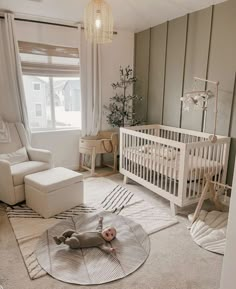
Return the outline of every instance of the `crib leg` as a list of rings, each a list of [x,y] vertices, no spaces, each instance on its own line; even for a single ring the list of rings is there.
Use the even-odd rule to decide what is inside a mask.
[[[123,183],[126,184],[128,183],[128,177],[124,175]]]
[[[172,215],[175,216],[178,212],[178,206],[172,202],[170,202],[170,206]]]

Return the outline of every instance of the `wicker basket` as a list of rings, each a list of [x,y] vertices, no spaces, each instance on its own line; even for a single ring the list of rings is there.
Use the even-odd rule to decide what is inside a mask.
[[[117,171],[117,164],[118,142],[119,144],[118,137],[118,133],[113,131],[101,131],[95,136],[89,136],[83,137],[81,138],[79,143],[80,161],[80,167],[84,169],[91,171],[91,175],[99,175],[95,173],[95,164],[96,156],[97,154],[101,154],[112,153],[114,158],[112,166],[105,164],[104,165],[108,166],[113,168],[113,173]],[[84,164],[84,155],[90,155],[91,157],[91,167],[88,167],[88,166]]]

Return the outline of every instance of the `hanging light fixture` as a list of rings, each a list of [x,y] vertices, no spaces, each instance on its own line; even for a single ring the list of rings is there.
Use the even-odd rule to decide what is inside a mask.
[[[108,43],[112,42],[113,38],[113,18],[111,9],[109,5],[103,0],[91,0],[85,9],[84,18],[84,26],[86,39],[91,42],[100,44],[104,43]]]

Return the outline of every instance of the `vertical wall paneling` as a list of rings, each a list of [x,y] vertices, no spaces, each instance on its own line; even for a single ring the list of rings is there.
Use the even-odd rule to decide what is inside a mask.
[[[162,115],[161,113],[162,117],[161,120],[161,124],[163,124],[163,117],[164,119],[163,115],[165,100],[164,95],[165,97],[165,92],[166,88],[165,83],[166,85],[166,71],[167,59],[167,55],[168,39],[169,25],[169,21],[167,21],[167,27],[166,36],[165,51],[165,58],[164,73],[164,77],[163,92],[162,110]]]
[[[151,29],[150,54],[149,80],[148,100],[147,104],[148,110],[148,123],[162,123],[162,116],[163,96],[164,88],[165,66],[165,61],[167,30],[167,23],[164,23],[155,27]]]
[[[184,59],[183,68],[183,72],[182,87],[181,98],[184,94],[184,85],[185,79],[186,63],[187,50],[188,44],[188,37],[189,21],[189,13],[187,16],[187,24],[186,29],[185,44]],[[179,123],[179,127],[181,127],[182,123],[182,112],[183,104],[184,103],[180,102],[180,114]]]
[[[136,44],[136,68],[143,77],[142,83],[144,85],[142,89],[144,96],[148,89],[149,85],[148,102],[141,105],[148,108],[147,118],[150,123],[155,122],[177,127],[181,124],[182,128],[197,130],[203,130],[203,115],[202,111],[196,111],[192,109],[189,113],[181,111],[181,105],[180,98],[184,92],[193,90],[193,77],[196,76],[212,80],[216,80],[220,81],[219,92],[219,108],[217,126],[217,134],[228,135],[231,137],[231,146],[229,160],[228,176],[227,181],[231,185],[236,151],[236,97],[235,93],[236,51],[236,19],[235,15],[236,7],[236,0],[230,0],[190,14],[188,22],[186,16],[169,21],[168,23],[159,25],[151,29],[150,59],[149,82],[147,73],[148,61],[148,54],[149,39],[147,31],[136,34],[140,36]],[[209,100],[206,122],[206,132],[213,133],[214,121],[215,97]],[[214,93],[214,86],[198,82],[197,88],[202,89],[211,89]],[[165,24],[166,26],[166,38],[164,36]],[[147,41],[145,44],[140,41]],[[163,91],[163,98],[160,96]],[[141,61],[138,57],[142,57]]]
[[[229,1],[215,6],[214,10],[214,14],[210,54],[208,80],[220,80],[219,93],[219,106],[218,110],[217,133],[220,134],[227,135],[229,130],[230,120],[230,113],[232,104],[235,73],[236,69],[236,56],[235,58],[236,40],[235,34],[236,26],[236,19],[235,15],[236,7],[236,1]],[[214,125],[214,110],[215,98],[209,100],[207,120],[206,127],[208,132],[212,132]],[[214,92],[214,86],[209,85],[206,87]]]
[[[163,124],[173,126],[179,127],[180,112],[181,104],[180,99],[182,95],[182,83],[184,67],[185,47],[186,36],[187,22],[187,15],[179,18],[169,21],[168,38],[167,55],[165,85],[165,93],[164,97],[165,99],[163,113]]]
[[[135,112],[138,118],[142,120],[146,121],[147,117],[147,105],[149,74],[149,66],[150,44],[150,29],[148,29],[135,35],[135,74],[138,80],[135,86],[135,92],[137,95],[142,97],[142,100],[136,104],[134,104],[135,108]]]
[[[191,91],[194,87],[194,75],[203,78],[207,78],[208,62],[209,51],[210,41],[211,25],[212,7],[206,9],[198,11],[189,15],[189,21],[187,43],[186,62],[184,80],[184,92]],[[203,113],[201,110],[195,110],[191,107],[189,112],[182,110],[182,121],[181,126],[182,128],[191,129],[199,131],[202,131]],[[197,82],[195,89],[205,90],[205,83]]]
[[[230,185],[232,182],[233,174],[234,166],[235,168],[234,162],[235,164],[236,146],[236,72],[235,74],[235,78],[234,89],[233,100],[232,104],[230,121],[229,134],[231,137],[231,142],[229,160],[228,173],[227,180],[227,181]]]

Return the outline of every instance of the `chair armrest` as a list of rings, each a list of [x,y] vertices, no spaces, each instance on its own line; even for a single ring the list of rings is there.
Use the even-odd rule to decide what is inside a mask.
[[[15,202],[14,191],[14,186],[12,177],[11,172],[10,163],[6,160],[0,160],[0,200],[1,200],[6,203],[11,204]]]
[[[27,152],[29,156],[30,160],[35,161],[40,161],[45,162],[50,164],[50,167],[54,166],[53,165],[52,157],[52,153],[50,151],[42,149],[38,149],[30,147],[28,147],[27,150]]]

